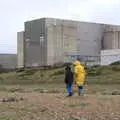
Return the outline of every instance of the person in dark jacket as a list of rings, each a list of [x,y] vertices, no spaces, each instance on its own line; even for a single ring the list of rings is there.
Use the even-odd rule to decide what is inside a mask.
[[[72,88],[73,80],[73,74],[71,70],[71,68],[72,67],[68,66],[65,68],[65,81],[66,87],[68,94],[68,96],[72,96],[73,94]]]

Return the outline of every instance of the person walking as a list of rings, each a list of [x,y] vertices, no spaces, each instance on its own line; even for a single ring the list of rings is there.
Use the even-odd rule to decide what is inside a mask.
[[[71,70],[71,68],[68,64],[65,69],[65,82],[68,95],[68,96],[72,96],[73,94],[72,88],[73,82],[73,74]]]
[[[75,79],[75,82],[78,88],[78,92],[79,96],[84,96],[84,91],[83,90],[85,79],[85,75],[86,73],[83,65],[81,64],[79,59],[77,59],[74,63],[74,73],[75,77],[74,75]]]

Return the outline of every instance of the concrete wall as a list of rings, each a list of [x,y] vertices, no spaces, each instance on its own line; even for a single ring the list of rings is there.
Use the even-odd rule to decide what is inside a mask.
[[[25,47],[24,49],[25,45],[24,38],[24,32],[22,31],[23,32],[18,32],[17,35],[17,67],[19,68],[24,67],[24,55],[25,57],[24,51]]]
[[[13,69],[17,67],[17,55],[15,54],[0,54],[0,66],[3,68],[9,69]]]
[[[45,19],[41,19],[37,20],[29,21],[25,22],[25,65],[26,67],[33,66],[42,66],[46,65],[47,59],[47,47],[46,49],[47,45],[45,28]]]
[[[49,18],[47,20],[46,18],[47,36],[48,47],[47,45],[48,51],[48,66],[49,64],[51,65],[66,61],[68,58],[64,55],[68,54],[75,55],[75,54],[80,55],[97,56],[100,55],[101,47],[101,41],[103,38],[104,29],[104,25],[91,23],[84,23],[77,21],[66,20],[54,19]]]
[[[120,47],[120,26],[108,25],[105,26],[104,38],[103,45],[103,49],[106,49],[104,50],[109,49],[119,49]]]
[[[76,42],[77,34],[76,29],[77,31],[76,27],[76,23],[71,21],[66,21],[58,19],[52,19],[48,18],[50,19],[46,19],[47,35],[47,42],[48,42],[47,46],[48,50],[47,48],[48,57],[47,58],[48,60],[47,64],[50,65],[58,64],[64,62],[64,53],[71,52],[76,52]]]
[[[102,50],[101,53],[101,65],[108,65],[114,62],[119,61],[120,61],[120,49],[112,49],[110,50]]]
[[[100,55],[101,47],[101,42],[103,38],[104,28],[104,26],[100,24],[90,23],[85,23],[79,22],[77,25],[77,51],[79,55],[83,55],[94,56],[98,56]]]

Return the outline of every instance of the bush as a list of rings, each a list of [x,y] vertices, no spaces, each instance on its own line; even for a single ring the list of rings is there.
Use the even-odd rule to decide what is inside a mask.
[[[57,71],[56,71],[52,74],[51,75],[51,76],[55,76],[62,75],[64,74],[64,70],[62,69]]]
[[[110,64],[111,65],[120,65],[120,61],[117,61]]]
[[[113,66],[112,69],[114,71],[120,71],[120,66]]]
[[[86,75],[91,76],[99,76],[101,74],[102,68],[100,67],[90,67],[92,68],[88,68],[87,71],[88,74]]]

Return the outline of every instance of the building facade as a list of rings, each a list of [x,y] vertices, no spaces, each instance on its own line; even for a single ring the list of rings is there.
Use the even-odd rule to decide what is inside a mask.
[[[67,59],[66,55],[71,55],[92,56],[100,56],[101,54],[101,50],[104,49],[104,50],[109,49],[119,49],[120,45],[119,41],[120,33],[120,27],[118,26],[101,24],[76,21],[68,20],[55,19],[51,18],[42,18],[37,20],[29,21],[25,22],[24,27],[25,28],[23,32],[18,32],[18,67],[22,67],[43,66],[53,65],[63,63],[68,60]]]

